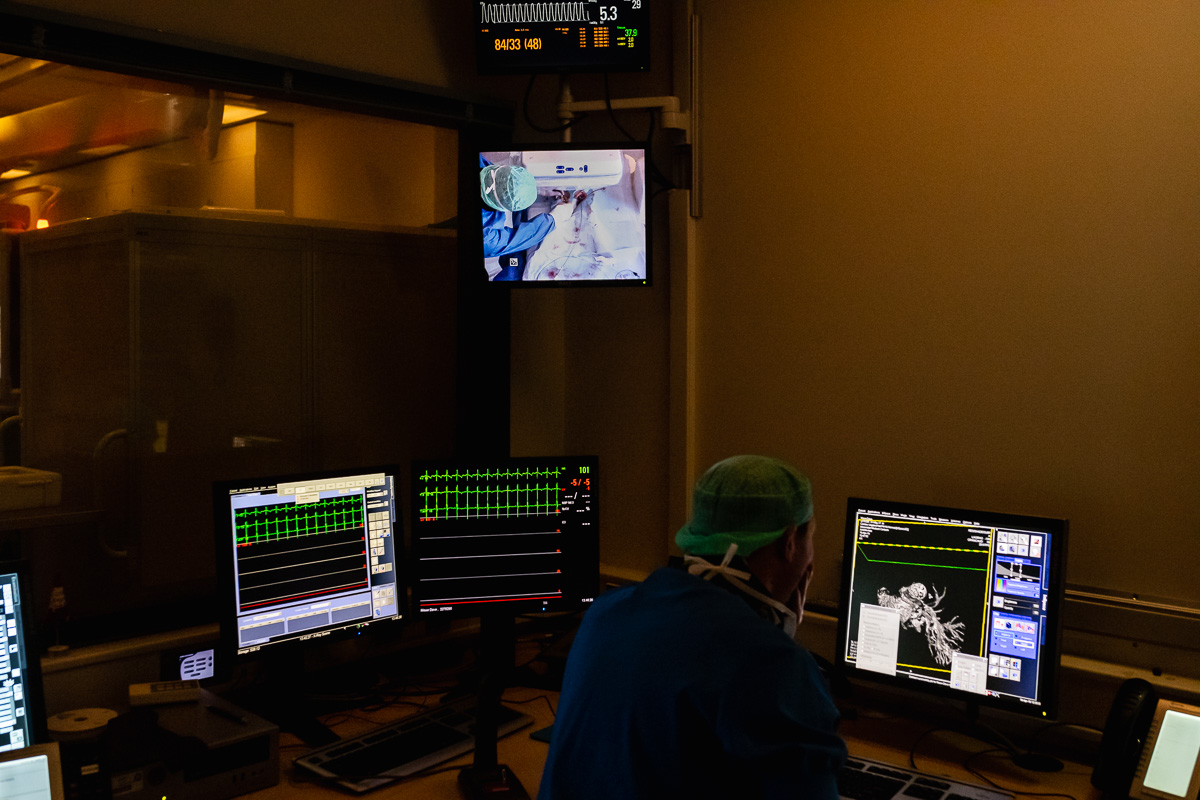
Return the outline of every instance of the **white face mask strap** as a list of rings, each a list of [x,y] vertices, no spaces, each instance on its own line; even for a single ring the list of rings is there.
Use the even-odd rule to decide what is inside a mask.
[[[812,573],[810,570],[806,575],[802,585],[799,591],[799,606],[796,611],[797,615],[797,625],[803,620],[804,612],[804,607],[807,593],[812,577]]]
[[[770,596],[766,595],[743,583],[735,577],[725,574],[726,580],[743,592],[774,609],[780,615],[782,628],[789,638],[794,638],[799,621],[796,612]]]
[[[487,177],[488,183],[484,188],[484,193],[488,195],[498,203],[499,203],[499,197],[498,186],[496,176],[497,169],[493,169],[488,172]]]
[[[720,564],[716,565],[699,556],[685,555],[684,559],[688,566],[688,572],[707,580],[718,574],[722,575],[729,583],[741,591],[774,609],[781,616],[783,632],[793,639],[799,622],[796,612],[778,601],[756,590],[743,582],[751,578],[750,573],[728,567],[737,551],[737,543],[731,543]]]
[[[750,578],[750,573],[728,567],[737,551],[737,543],[731,543],[719,565],[715,565],[703,558],[693,555],[685,555],[684,559],[688,566],[689,574],[701,577],[705,580],[710,580],[719,573],[727,578],[741,579],[745,580]]]

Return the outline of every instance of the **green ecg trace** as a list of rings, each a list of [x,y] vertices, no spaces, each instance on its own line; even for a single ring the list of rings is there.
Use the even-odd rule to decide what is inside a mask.
[[[298,505],[288,503],[240,509],[235,512],[236,546],[242,546],[269,541],[321,534],[362,526],[364,521],[361,496],[347,496],[324,499],[317,502]]]
[[[505,479],[522,478],[559,477],[563,472],[563,468],[557,468],[531,469],[500,469],[493,471],[488,469],[480,470],[458,470],[442,472],[435,471],[431,472],[427,471],[422,474],[419,479],[423,481],[438,480],[448,481],[453,480]]]
[[[553,483],[542,485],[537,483],[511,486],[425,489],[420,492],[421,503],[420,518],[427,520],[517,516],[547,515],[557,513],[560,508],[560,487]]]
[[[957,569],[971,571],[987,571],[987,567],[972,567],[943,564],[935,564],[916,562],[895,561],[882,559],[873,559],[867,556],[866,552],[860,549],[865,545],[880,545],[880,543],[859,542],[859,551],[863,559],[870,563],[878,563],[911,566],[918,566],[945,569]],[[901,545],[907,547],[913,547],[917,549],[950,550],[972,553],[977,553],[986,557],[988,555],[986,551],[976,551],[959,548],[945,548],[918,546]]]

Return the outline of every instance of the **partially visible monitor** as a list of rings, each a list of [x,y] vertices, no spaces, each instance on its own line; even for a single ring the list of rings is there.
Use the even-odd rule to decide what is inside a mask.
[[[516,74],[645,71],[649,69],[649,8],[658,0],[585,0],[581,2],[479,2],[472,7],[477,23],[476,43],[477,69],[480,74]]]
[[[1061,638],[1067,528],[1067,520],[854,498],[848,501],[838,633],[837,665],[848,675],[963,700],[969,703],[1047,718],[1055,716]]]
[[[58,743],[49,743],[28,745],[18,750],[0,753],[0,798],[11,798],[15,800],[63,800],[66,796],[63,785],[61,760]]]
[[[14,750],[49,741],[47,732],[39,654],[32,628],[31,599],[28,588],[27,570],[24,562],[0,562],[0,678],[0,751]]]
[[[397,470],[393,467],[372,467],[220,482],[214,485],[214,513],[222,607],[220,614],[222,637],[236,658],[296,642],[361,631],[365,626],[382,625],[401,620],[405,606],[402,580],[398,575],[404,550],[398,511]]]
[[[414,611],[423,616],[480,616],[495,612],[505,614],[578,610],[590,604],[598,591],[599,575],[597,458],[589,456],[416,462],[413,466],[412,589]]]
[[[557,144],[480,151],[478,162],[482,228],[481,277],[498,286],[527,286],[604,285],[647,286],[651,282],[646,165],[646,149],[643,145]]]

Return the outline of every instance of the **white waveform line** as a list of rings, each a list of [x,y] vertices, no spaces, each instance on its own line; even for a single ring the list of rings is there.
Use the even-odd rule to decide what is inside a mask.
[[[507,3],[494,3],[480,2],[481,24],[512,23],[558,22],[589,22],[585,2]]]

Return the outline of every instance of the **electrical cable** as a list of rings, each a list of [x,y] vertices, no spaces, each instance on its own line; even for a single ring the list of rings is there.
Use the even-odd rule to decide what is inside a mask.
[[[650,139],[654,131],[654,109],[647,109],[650,115],[650,127],[645,140],[639,140],[632,136],[619,122],[612,105],[609,77],[607,71],[604,75],[604,89],[606,109],[614,125],[632,142],[645,142],[647,148],[645,158],[649,173],[657,183],[667,189],[674,189],[678,188],[657,166],[653,160],[649,149]]]
[[[968,756],[963,763],[963,768],[978,778],[997,789],[1015,794],[1034,797],[1053,797],[1068,798],[1068,800],[1079,800],[1074,795],[1058,792],[1031,792],[1016,788],[1004,786],[992,780],[971,766],[971,762],[979,756],[997,753],[1003,753],[1011,758],[1011,754],[1001,748],[994,748],[989,750],[979,751]]]
[[[514,700],[504,699],[503,702],[510,705],[523,705],[535,702],[542,699],[546,704],[551,713],[552,717],[556,718],[556,711],[547,694],[540,694],[525,700]]]
[[[571,127],[587,118],[586,112],[581,113],[570,120],[555,127],[548,128],[540,126],[533,121],[529,111],[529,100],[536,76],[536,73],[531,74],[524,94],[524,98],[522,104],[522,110],[523,116],[528,126],[537,132],[546,133],[557,133],[565,130]]]

